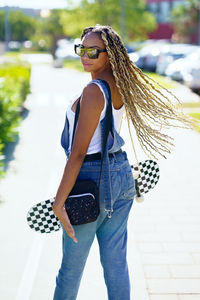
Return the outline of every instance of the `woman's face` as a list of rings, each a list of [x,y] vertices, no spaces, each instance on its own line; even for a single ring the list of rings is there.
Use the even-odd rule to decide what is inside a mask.
[[[81,56],[81,61],[86,72],[94,72],[94,73],[102,71],[110,65],[109,60],[107,53],[108,52],[103,52],[99,53],[99,55],[97,59],[92,59],[88,57],[86,51],[82,57]],[[105,49],[105,46],[103,41],[98,34],[93,32],[89,32],[83,37],[82,41],[82,45],[85,47],[89,48],[92,47],[101,50]]]

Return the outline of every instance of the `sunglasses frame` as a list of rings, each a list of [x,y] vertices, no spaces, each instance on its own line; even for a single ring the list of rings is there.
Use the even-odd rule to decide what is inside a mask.
[[[74,50],[77,55],[81,57],[85,54],[86,51],[88,58],[92,59],[96,59],[98,58],[100,53],[108,51],[105,49],[99,49],[90,47],[86,47],[80,44],[76,45],[74,45]],[[87,49],[93,49],[97,50],[97,53],[91,57],[89,55],[87,52]],[[77,48],[81,48],[84,49],[83,55],[82,56],[78,54],[77,54],[76,50]]]

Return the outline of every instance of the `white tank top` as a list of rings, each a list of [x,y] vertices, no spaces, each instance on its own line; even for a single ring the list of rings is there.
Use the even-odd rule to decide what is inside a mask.
[[[104,97],[104,107],[101,113],[99,121],[95,131],[89,145],[87,152],[87,154],[89,154],[101,152],[101,128],[100,121],[105,117],[106,107],[106,99],[105,94],[101,85],[96,82],[93,82],[98,85]],[[75,114],[72,110],[73,103],[77,100],[77,96],[70,104],[67,110],[67,116],[69,123],[69,149],[67,150],[71,151],[71,145],[72,141],[73,129]],[[124,105],[119,109],[115,109],[112,104],[114,123],[115,130],[118,132],[119,131],[123,115],[125,110]],[[109,139],[113,139],[111,135],[109,135]],[[109,144],[112,144],[112,141],[108,141]]]

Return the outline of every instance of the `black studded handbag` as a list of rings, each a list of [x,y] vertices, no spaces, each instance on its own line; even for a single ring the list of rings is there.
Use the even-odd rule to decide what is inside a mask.
[[[74,186],[67,199],[65,203],[65,208],[67,212],[69,218],[72,225],[79,225],[87,223],[94,222],[97,218],[98,217],[100,212],[99,205],[99,188],[95,182],[91,180],[84,180],[82,181],[77,181]]]

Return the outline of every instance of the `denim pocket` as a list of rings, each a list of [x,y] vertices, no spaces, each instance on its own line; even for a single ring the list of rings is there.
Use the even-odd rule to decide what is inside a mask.
[[[111,172],[111,184],[112,192],[113,200],[115,201],[118,197],[120,193],[122,187],[121,186],[121,182],[120,177],[118,173],[119,172],[114,171],[116,172]]]
[[[134,197],[136,193],[135,188],[133,185],[130,189],[123,193],[123,196],[125,200],[133,200]]]
[[[126,172],[126,176],[125,189],[123,193],[123,197],[128,200],[132,200],[134,197],[136,193],[135,186],[135,181],[131,170]]]
[[[134,183],[134,179],[133,174],[131,169],[130,171],[128,171],[126,172],[126,176],[127,184],[130,185],[128,184],[133,185],[134,185],[135,181]]]

